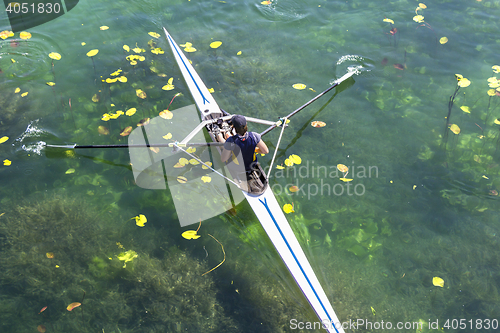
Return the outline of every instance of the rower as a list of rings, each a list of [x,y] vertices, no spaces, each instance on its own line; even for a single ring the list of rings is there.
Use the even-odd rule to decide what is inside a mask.
[[[217,137],[219,142],[224,142],[224,148],[221,155],[222,162],[226,162],[230,157],[233,151],[237,156],[240,150],[243,158],[246,172],[249,173],[256,169],[257,164],[256,147],[261,154],[267,154],[269,150],[265,142],[261,140],[261,134],[254,132],[249,132],[247,126],[247,122],[245,117],[241,115],[234,115],[231,120],[232,125],[236,132],[236,134],[225,139],[221,133]]]

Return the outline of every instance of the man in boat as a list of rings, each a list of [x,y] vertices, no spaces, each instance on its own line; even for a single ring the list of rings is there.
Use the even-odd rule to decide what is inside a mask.
[[[247,126],[247,122],[245,117],[241,115],[234,115],[231,120],[231,122],[237,134],[228,137],[226,141],[220,133],[218,137],[219,142],[224,142],[224,148],[221,155],[222,162],[226,162],[231,156],[231,152],[234,152],[236,156],[240,151],[243,159],[246,172],[249,173],[256,169],[257,163],[256,149],[257,147],[259,152],[265,154],[269,153],[269,149],[265,143],[261,138],[260,134],[255,132],[249,132]]]

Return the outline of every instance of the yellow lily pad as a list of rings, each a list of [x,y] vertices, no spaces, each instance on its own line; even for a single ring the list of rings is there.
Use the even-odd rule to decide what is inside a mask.
[[[49,52],[49,57],[54,60],[59,60],[61,59],[61,55],[60,54],[55,52],[51,52],[50,54]]]
[[[211,182],[211,177],[207,176],[202,176],[201,179],[204,183],[208,183]]]
[[[289,156],[289,159],[295,164],[301,164],[301,158],[297,155],[293,154]]]
[[[432,281],[434,286],[443,287],[444,287],[444,280],[442,278],[438,277],[433,277],[433,280]]]
[[[453,123],[450,127],[450,129],[453,133],[458,135],[460,132],[461,131],[458,125],[454,124]]]
[[[294,212],[294,208],[292,204],[285,204],[283,207],[283,211],[287,214]]]
[[[211,48],[215,49],[221,46],[222,42],[220,41],[215,41],[211,43],[210,46]]]
[[[463,112],[468,113],[470,113],[470,108],[467,106],[461,106],[460,108]]]
[[[132,108],[128,110],[124,113],[128,116],[131,116],[135,114],[137,110],[135,109],[137,108]]]
[[[197,231],[193,230],[187,230],[181,234],[183,238],[190,240],[191,239],[197,239],[202,236],[197,234]]]
[[[306,85],[301,83],[297,83],[291,86],[293,87],[293,88],[298,90],[302,90],[306,88]]]
[[[141,214],[131,219],[135,219],[136,221],[136,225],[140,227],[144,227],[147,222],[147,218],[142,214]]]
[[[155,32],[148,32],[149,35],[155,38],[159,38],[160,36],[160,34]]]
[[[98,49],[94,49],[90,51],[86,54],[88,57],[92,57],[96,55],[99,51]]]
[[[441,37],[439,41],[441,43],[439,44],[444,44],[448,42],[448,38],[446,37]]]
[[[167,140],[171,139],[172,138],[172,134],[170,133],[168,133],[165,135],[161,137]]]

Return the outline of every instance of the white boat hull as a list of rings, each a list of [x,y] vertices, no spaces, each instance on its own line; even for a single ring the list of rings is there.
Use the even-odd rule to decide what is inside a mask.
[[[298,285],[314,310],[323,326],[328,332],[345,333],[326,295],[302,249],[289,224],[269,185],[261,195],[253,195],[242,191],[273,244]],[[202,119],[219,114],[220,110],[207,88],[183,53],[164,27],[165,33],[184,78],[197,105]]]

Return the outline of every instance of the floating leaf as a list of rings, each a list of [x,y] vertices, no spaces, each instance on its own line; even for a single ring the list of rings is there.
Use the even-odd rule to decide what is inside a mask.
[[[222,42],[220,41],[215,41],[211,43],[210,46],[211,48],[215,49],[221,46]]]
[[[20,38],[23,39],[30,39],[32,37],[31,33],[23,31],[23,32],[20,33]]]
[[[495,65],[491,67],[493,68],[492,69],[494,73],[500,73],[500,66],[496,65]]]
[[[44,306],[39,312],[39,314],[46,310],[48,306]]]
[[[138,257],[138,255],[135,251],[131,250],[128,250],[128,251],[120,253],[117,257],[120,261],[124,261],[124,265],[123,268],[125,268],[127,262],[131,262],[134,259]]]
[[[177,179],[178,182],[181,183],[185,183],[187,182],[187,178],[186,178],[182,176],[178,176]]]
[[[101,25],[100,30],[107,30],[110,28],[107,26],[102,26]]]
[[[132,132],[133,128],[132,126],[128,126],[120,132],[120,136],[127,136]]]
[[[18,87],[17,87],[14,92],[17,93],[18,93],[22,90]]]
[[[184,51],[190,53],[198,51],[193,47],[189,46],[190,47],[186,47],[184,50]]]
[[[215,89],[214,91],[214,88],[210,88],[207,90],[211,93],[214,93]]]
[[[444,287],[444,280],[442,278],[438,277],[433,277],[433,280],[432,281],[434,286],[443,287]]]
[[[241,55],[242,53],[242,51],[238,51],[237,54],[237,55]]]
[[[96,103],[99,102],[100,99],[98,94],[97,93],[92,96],[92,101]]]
[[[23,97],[24,97],[28,95],[28,92],[25,92],[20,95]]]
[[[190,159],[189,162],[191,165],[196,165],[200,164],[197,160],[193,158],[194,159]]]
[[[444,44],[448,42],[448,38],[446,37],[442,37],[443,38],[440,38],[439,42],[441,43],[439,44]]]
[[[138,124],[137,125],[138,127],[143,126],[149,124],[150,118],[145,118],[141,120],[140,120]]]
[[[6,159],[4,160],[3,161],[4,165],[6,166],[10,166],[12,162],[10,160]]]
[[[127,52],[131,51],[130,50],[130,47],[127,45],[123,45],[123,49]]]
[[[172,134],[170,133],[168,133],[165,135],[161,137],[167,140],[171,139],[172,138]]]
[[[421,15],[417,15],[413,17],[413,20],[418,23],[420,23],[424,22],[424,16]]]
[[[281,165],[277,165],[276,168],[281,170],[284,169],[286,168]]]
[[[128,116],[131,116],[135,114],[137,110],[135,109],[137,108],[132,108],[128,110],[124,113]]]
[[[285,165],[290,167],[294,165],[293,161],[289,160],[291,159],[287,159],[284,161]]]
[[[180,168],[184,167],[184,165],[180,163],[176,163],[174,166],[174,168]]]
[[[61,55],[60,54],[55,52],[51,52],[50,54],[49,52],[49,57],[54,60],[59,60],[61,59]]]
[[[94,49],[90,51],[86,54],[88,57],[92,57],[96,55],[99,51],[98,49]]]
[[[489,89],[487,92],[488,95],[491,96],[495,96],[496,94],[496,90],[494,89]]]
[[[423,9],[426,9],[428,7],[423,3],[419,3],[419,7]]]
[[[338,178],[342,181],[345,182],[349,182],[353,180],[354,179],[342,178]]]
[[[168,80],[168,84],[162,87],[163,90],[173,90],[175,88],[173,84],[172,85],[173,79],[173,77]]]
[[[180,164],[184,166],[185,165],[189,164],[189,161],[185,158],[180,158],[179,161]]]
[[[212,163],[209,161],[205,162],[204,163],[210,167],[212,166]],[[203,165],[202,164],[202,169],[209,169],[207,166]]]
[[[2,39],[6,39],[6,38],[14,36],[14,33],[12,31],[8,31],[7,30],[0,32],[0,38]]]
[[[294,208],[292,204],[285,204],[283,207],[283,211],[287,214],[294,212]]]
[[[302,90],[306,88],[306,85],[301,83],[297,83],[297,84],[292,85],[293,88],[298,90]]]
[[[117,81],[117,78],[111,79],[113,78],[108,78],[104,81],[107,83],[113,83]]]
[[[394,21],[393,20],[388,18],[384,18],[383,21],[383,22],[387,22],[393,24],[394,24]]]
[[[322,127],[326,126],[326,123],[321,121],[315,121],[311,122],[311,125],[314,127]]]
[[[458,135],[460,132],[461,131],[458,125],[454,124],[453,123],[450,127],[450,129],[453,133]]]
[[[75,173],[75,169],[73,168],[68,169],[65,173],[66,174],[70,174]]]
[[[494,123],[498,125],[500,125],[500,118],[498,118],[494,120]]]
[[[202,176],[201,179],[204,183],[210,183],[211,181],[211,177],[207,176]]]
[[[164,54],[164,51],[159,47],[151,49],[151,52],[154,54]]]
[[[98,133],[102,135],[109,135],[109,131],[106,127],[101,125],[101,126],[98,127]]]
[[[83,46],[87,44],[85,42],[81,42],[82,47]]]
[[[123,83],[127,82],[128,80],[125,76],[121,76],[117,78],[118,80],[119,81]]]
[[[56,84],[53,82],[46,82],[46,84],[50,86],[54,86]]]
[[[43,325],[38,325],[37,328],[38,332],[42,333],[46,332],[46,327]]]
[[[191,239],[197,239],[202,236],[197,234],[197,231],[193,230],[187,230],[181,234],[183,238],[190,240]]]
[[[51,252],[47,252],[46,255],[47,258],[52,259],[56,256],[53,255],[55,254]],[[42,312],[41,310],[40,312]]]
[[[16,62],[15,60],[11,58],[11,62],[13,63],[17,63]]]
[[[139,215],[132,218],[136,220],[136,225],[140,227],[144,227],[147,222],[147,218],[142,214]]]
[[[461,106],[460,108],[463,112],[468,113],[470,113],[470,108],[467,106]]]
[[[8,141],[9,137],[5,136],[4,136],[0,138],[0,144],[4,143],[4,142]]]
[[[401,64],[395,63],[397,64],[393,64],[393,67],[399,70],[404,70],[405,68],[405,66]]]
[[[194,147],[189,147],[185,150],[189,153],[193,153],[196,152],[196,148]]]
[[[159,113],[159,116],[164,119],[172,119],[173,115],[174,114],[170,111],[168,110],[164,110]]]
[[[295,164],[301,164],[302,160],[301,159],[298,155],[293,154],[289,156],[289,159]]]
[[[342,164],[338,164],[337,167],[338,170],[343,173],[347,173],[348,171],[348,167]]]
[[[291,193],[294,193],[299,191],[299,187],[294,185],[290,187],[289,190]]]
[[[79,302],[74,302],[72,303],[67,306],[67,310],[70,311],[71,311],[75,308],[81,306],[81,303]]]
[[[458,82],[458,86],[463,87],[467,87],[472,83],[466,78],[461,78]]]
[[[155,32],[148,32],[149,35],[155,38],[159,38],[160,36],[160,34]]]
[[[148,96],[146,94],[143,90],[139,89],[136,89],[136,94],[139,98],[144,99]]]

